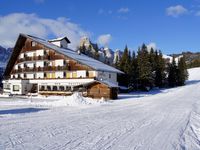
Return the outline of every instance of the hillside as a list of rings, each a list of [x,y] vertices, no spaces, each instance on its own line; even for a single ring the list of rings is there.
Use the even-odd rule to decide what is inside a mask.
[[[188,68],[199,67],[200,67],[200,53],[199,52],[193,53],[195,52],[183,52],[179,54],[174,54],[169,56],[175,56],[177,58],[181,56],[185,56],[185,58]]]
[[[134,93],[120,96],[119,100],[95,104],[70,106],[64,105],[58,105],[57,101],[68,101],[72,97],[56,99],[55,97],[44,98],[40,97],[36,98],[25,99],[13,98],[15,99],[1,98],[0,103],[0,149],[87,149],[110,149],[114,150],[119,149],[131,149],[144,150],[148,149],[155,150],[171,150],[176,149],[193,150],[200,149],[200,134],[199,130],[200,126],[200,104],[199,100],[200,94],[199,90],[200,86],[200,68],[189,69],[190,76],[186,86],[170,89],[156,90],[149,93]]]

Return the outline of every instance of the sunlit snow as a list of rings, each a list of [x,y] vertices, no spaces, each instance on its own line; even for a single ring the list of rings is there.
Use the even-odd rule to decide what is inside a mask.
[[[97,101],[89,98],[84,98],[77,93],[69,97],[28,97],[19,98],[17,97],[10,98],[4,97],[0,98],[0,149],[48,149],[99,150],[103,149],[122,150],[136,149],[139,150],[171,150],[175,149],[194,150],[200,149],[200,68],[189,69],[190,76],[186,86],[168,89],[154,90],[148,93],[140,92],[129,94],[120,94],[118,100],[110,101],[105,101],[101,100]]]

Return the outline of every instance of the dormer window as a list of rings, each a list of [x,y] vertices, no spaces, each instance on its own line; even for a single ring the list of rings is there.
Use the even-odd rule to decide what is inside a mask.
[[[35,47],[36,46],[36,42],[34,41],[32,41],[31,44],[32,47]]]
[[[60,38],[54,39],[47,41],[61,48],[67,49],[68,48],[68,44],[70,43],[69,39],[66,37],[62,37]]]

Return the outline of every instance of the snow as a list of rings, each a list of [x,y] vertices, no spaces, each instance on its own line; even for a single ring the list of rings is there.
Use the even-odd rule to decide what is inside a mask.
[[[80,93],[77,92],[70,96],[47,96],[49,97],[41,96],[42,95],[35,97],[12,97],[12,100],[8,101],[9,100],[1,100],[0,104],[2,105],[13,106],[25,106],[29,105],[31,106],[48,107],[56,107],[73,106],[81,106],[94,105],[98,105],[104,103],[106,103],[107,102],[103,99],[98,100],[98,99],[95,100],[91,98],[87,98],[83,97],[81,93]],[[2,97],[8,97],[8,95],[0,95]]]
[[[190,76],[186,86],[168,89],[155,90],[150,92],[143,92],[119,95],[119,99],[105,102],[96,102],[92,103],[88,105],[80,95],[76,94],[70,97],[50,97],[46,98],[42,97],[33,98],[1,98],[0,103],[0,149],[60,149],[87,150],[85,149],[99,150],[103,149],[120,150],[127,150],[131,149],[144,150],[171,150],[175,149],[180,150],[195,150],[200,149],[200,91],[200,68],[189,69]],[[78,100],[77,105],[70,106],[65,103],[67,99],[74,99]],[[62,100],[62,104],[59,105],[55,104]]]
[[[173,57],[171,56],[165,55],[164,53],[163,57],[164,59],[168,59],[170,63],[172,63]],[[182,55],[179,56],[175,58],[175,62],[178,63],[179,59],[184,56]]]

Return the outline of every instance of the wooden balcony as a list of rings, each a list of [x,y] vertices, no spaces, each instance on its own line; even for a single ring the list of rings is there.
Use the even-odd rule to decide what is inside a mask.
[[[27,61],[31,61],[44,60],[49,60],[49,56],[47,55],[43,56],[39,56],[27,57],[29,56],[22,58],[18,59],[17,63],[19,63]]]
[[[33,72],[48,71],[69,71],[69,67],[67,66],[56,66],[58,67],[54,66],[47,66],[45,67],[34,67],[32,68],[26,67],[22,69],[23,68],[13,70],[12,72],[13,74],[18,73],[29,72]]]

